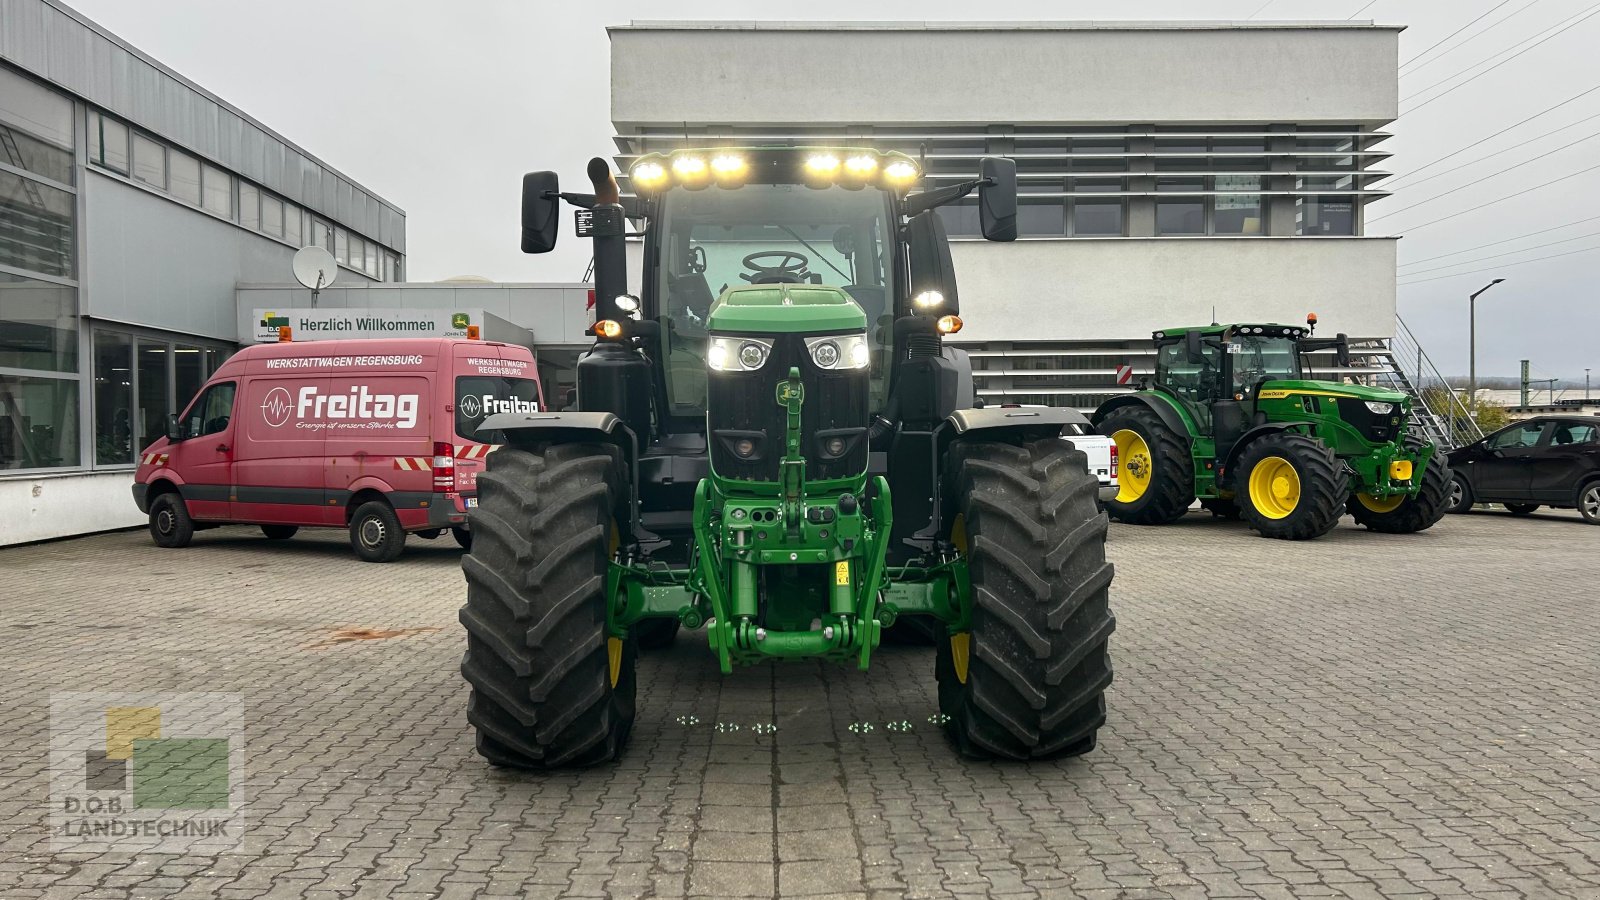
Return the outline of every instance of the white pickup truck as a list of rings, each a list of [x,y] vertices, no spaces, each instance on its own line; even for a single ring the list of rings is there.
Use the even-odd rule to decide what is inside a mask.
[[[1114,441],[1109,437],[1095,433],[1086,422],[1082,424],[1070,424],[1064,427],[1063,437],[1071,441],[1075,448],[1086,453],[1088,471],[1098,478],[1100,485],[1098,497],[1102,504],[1116,496],[1118,490],[1117,477],[1117,453]]]

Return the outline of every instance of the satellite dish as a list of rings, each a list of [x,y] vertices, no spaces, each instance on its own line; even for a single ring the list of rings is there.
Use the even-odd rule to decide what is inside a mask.
[[[315,245],[302,248],[294,256],[292,266],[295,277],[303,286],[316,292],[331,285],[335,280],[337,272],[337,264],[333,256],[324,248]]]

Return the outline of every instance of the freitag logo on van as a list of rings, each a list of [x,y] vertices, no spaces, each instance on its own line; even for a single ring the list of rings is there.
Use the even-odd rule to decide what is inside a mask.
[[[476,419],[485,414],[514,413],[526,413],[539,412],[537,401],[514,398],[500,399],[491,394],[467,395],[460,398],[457,405],[462,415],[469,419]]]
[[[420,397],[416,394],[392,394],[371,392],[366,385],[352,385],[346,393],[322,394],[313,384],[299,388],[298,395],[292,398],[287,389],[275,386],[263,399],[261,409],[265,421],[272,427],[282,427],[292,418],[297,419],[296,427],[319,430],[352,428],[409,429],[417,424]]]

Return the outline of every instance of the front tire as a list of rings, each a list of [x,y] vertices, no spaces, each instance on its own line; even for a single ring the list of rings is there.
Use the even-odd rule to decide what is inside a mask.
[[[980,442],[953,446],[946,468],[946,496],[952,500],[950,540],[969,562],[971,629],[939,640],[936,670],[941,708],[954,743],[966,756],[1023,760],[1079,755],[1092,750],[1107,713],[1103,694],[1113,677],[1107,642],[1116,625],[1107,601],[1114,570],[1103,554],[1109,519],[1094,508],[1098,482],[1086,472],[1084,455],[1056,438],[1021,445]]]
[[[1141,406],[1127,406],[1112,411],[1098,426],[1101,433],[1114,439],[1117,450],[1118,494],[1104,504],[1111,517],[1126,523],[1144,525],[1165,525],[1181,519],[1195,499],[1193,463],[1187,443],[1187,436],[1172,432],[1152,409]]]
[[[1446,506],[1447,512],[1453,514],[1462,514],[1470,511],[1474,500],[1474,496],[1470,484],[1462,473],[1452,471],[1452,479]]]
[[[1524,517],[1530,515],[1534,512],[1539,509],[1539,504],[1519,503],[1505,503],[1505,508],[1514,515],[1520,517]]]
[[[375,500],[360,504],[353,513],[349,525],[350,542],[357,556],[364,561],[378,563],[390,562],[399,557],[403,550],[406,535],[394,511],[387,502]]]
[[[190,545],[195,529],[195,525],[181,496],[176,491],[160,494],[151,504],[149,514],[149,529],[153,540],[160,548],[181,548]]]
[[[476,730],[478,753],[496,765],[533,769],[587,766],[615,760],[624,748],[634,720],[636,644],[608,634],[605,587],[616,511],[623,492],[620,461],[614,447],[602,444],[566,444],[535,450],[506,446],[488,457],[486,470],[479,478],[479,505],[473,517],[474,550],[461,558],[469,594],[459,617],[469,636],[460,671],[471,686],[467,718]]]
[[[1422,473],[1418,493],[1405,497],[1396,504],[1392,501],[1376,500],[1360,493],[1352,496],[1348,502],[1348,508],[1356,522],[1373,531],[1392,534],[1414,533],[1430,528],[1443,518],[1449,506],[1454,478],[1442,453],[1436,449]]]
[[[1600,480],[1588,482],[1579,488],[1576,506],[1582,519],[1590,525],[1600,525]]]
[[[1245,521],[1263,537],[1288,540],[1313,539],[1324,535],[1336,526],[1345,509],[1350,488],[1337,458],[1325,444],[1306,435],[1289,432],[1277,432],[1260,437],[1246,447],[1233,468],[1238,500]]]
[[[290,539],[298,532],[298,526],[275,524],[265,524],[260,526],[265,537],[270,540],[278,541]]]

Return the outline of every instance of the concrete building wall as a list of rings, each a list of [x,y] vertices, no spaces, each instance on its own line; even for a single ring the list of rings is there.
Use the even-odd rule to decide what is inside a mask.
[[[608,29],[611,39],[612,117],[620,132],[637,123],[755,123],[856,122],[867,135],[874,123],[1053,121],[1058,123],[1271,121],[1304,123],[1393,120],[1397,111],[1397,27],[1350,23],[977,23],[640,23]]]
[[[146,522],[132,498],[133,472],[123,471],[102,473],[41,474],[0,479],[0,546],[137,526]]]
[[[1394,330],[1396,240],[1344,238],[1123,239],[1019,242],[1008,245],[964,240],[952,243],[952,255],[959,281],[965,327],[956,339],[962,344],[1035,341],[1046,335],[1059,340],[1146,339],[1158,329],[1216,321],[1302,322],[1308,312],[1318,312],[1324,332],[1388,338]]]

